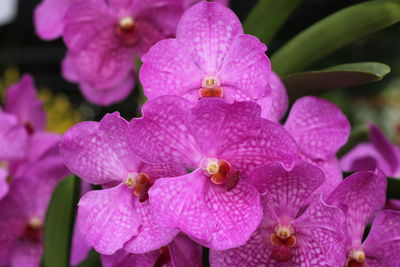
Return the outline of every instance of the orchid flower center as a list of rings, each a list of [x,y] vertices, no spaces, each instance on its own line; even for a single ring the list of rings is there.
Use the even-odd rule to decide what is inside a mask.
[[[133,172],[131,174],[130,172],[125,180],[125,182],[126,186],[130,189],[132,189],[133,194],[138,197],[140,202],[142,202],[148,199],[148,191],[150,188],[152,184],[152,182],[150,178],[147,174],[143,173],[139,173]]]
[[[202,164],[204,172],[206,176],[210,176],[210,180],[215,184],[220,185],[224,184],[228,191],[232,190],[237,184],[239,180],[239,171],[232,171],[231,164],[227,161],[223,159],[211,158],[207,158]]]
[[[37,217],[32,217],[25,226],[23,234],[23,238],[30,241],[36,242],[40,240],[43,228],[43,223],[41,219]]]
[[[355,249],[351,250],[348,256],[346,264],[346,267],[365,267],[366,265],[366,256],[363,250],[361,249]]]
[[[218,77],[212,74],[211,74],[204,76],[199,93],[200,98],[207,97],[223,97],[223,90],[221,86],[221,83]]]
[[[270,240],[273,246],[274,246],[272,250],[271,257],[279,262],[286,262],[290,260],[293,256],[291,248],[295,246],[297,241],[294,232],[293,228],[289,225],[278,224],[275,228],[275,233],[271,234]]]
[[[119,18],[117,29],[116,28],[117,35],[121,40],[123,44],[128,46],[132,46],[138,43],[139,39],[136,30],[136,25],[134,20],[132,16],[127,16],[120,19]]]

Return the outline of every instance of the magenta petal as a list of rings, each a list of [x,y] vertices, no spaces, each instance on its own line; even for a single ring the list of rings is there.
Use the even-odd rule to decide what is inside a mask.
[[[15,245],[14,244],[13,252],[11,260],[11,266],[20,267],[35,267],[40,266],[42,253],[43,253],[43,244],[40,242],[21,241],[17,241]]]
[[[153,46],[147,54],[142,57],[143,65],[140,71],[140,79],[143,85],[145,94],[150,100],[161,95],[178,95],[190,100],[195,101],[199,96],[199,92],[203,75],[199,68],[195,65],[189,52],[183,45],[182,43],[174,39],[168,39],[159,42]],[[191,99],[193,94],[196,98]]]
[[[386,138],[384,134],[376,125],[372,124],[369,126],[370,134],[370,138],[371,142],[377,151],[379,152],[386,162],[389,168],[390,172],[387,173],[391,174],[396,172],[400,165],[400,158],[398,157],[398,153],[396,150],[396,146],[390,143],[390,141]]]
[[[270,241],[270,237],[272,233],[273,229],[268,227],[261,222],[261,223],[257,230],[253,233],[248,241],[243,245],[236,248],[225,250],[210,250],[210,260],[211,266],[219,267],[234,266],[243,266],[254,267],[263,266],[270,263],[270,266],[281,266],[277,264],[277,262],[270,257],[271,253],[273,247]],[[282,267],[285,266],[283,262]]]
[[[343,207],[346,218],[346,228],[349,240],[345,241],[347,242],[352,241],[354,246],[355,243],[360,243],[363,235],[365,226],[369,223],[376,214],[379,211],[384,207],[386,191],[387,180],[383,172],[378,169],[374,172],[370,171],[362,172],[358,172],[345,179],[331,194],[328,199],[328,203],[332,204],[336,206]]]
[[[132,151],[145,161],[150,162],[176,162],[184,166],[197,166],[202,157],[199,149],[193,136],[189,130],[189,122],[188,122],[191,103],[179,97],[173,96],[162,96],[146,103],[143,107],[143,118],[137,119],[133,119],[130,124],[128,131],[128,144]]]
[[[154,266],[154,264],[159,255],[159,252],[153,251],[148,253],[140,254],[132,254],[125,251],[121,249],[112,255],[101,255],[101,259],[103,267],[149,267]]]
[[[45,126],[46,122],[46,117],[42,102],[37,98],[32,76],[25,74],[19,82],[7,89],[5,111],[16,115],[22,124],[26,125],[28,124],[36,130],[43,130]]]
[[[146,18],[143,20],[137,21],[138,34],[140,37],[140,42],[132,48],[133,52],[140,58],[146,53],[147,53],[152,46],[159,41],[165,38],[165,37],[156,26],[151,23],[148,22]]]
[[[340,163],[344,171],[353,171],[351,172],[360,171],[373,171],[378,167],[386,173],[390,173],[390,168],[385,160],[372,144],[366,143],[360,143],[342,157]]]
[[[172,178],[162,178],[157,180],[149,192],[151,206],[162,222],[169,226],[178,228],[202,245],[215,249],[225,249],[230,248],[244,244],[248,239],[253,231],[257,228],[262,216],[262,211],[259,202],[259,196],[255,189],[247,184],[241,182],[232,190],[228,192],[224,187],[212,184],[204,175],[202,170],[196,170],[193,172],[183,176]]]
[[[85,48],[100,32],[109,27],[114,23],[114,18],[107,10],[107,6],[105,1],[88,0],[84,1],[76,1],[70,5],[63,19],[64,26],[63,35],[64,41],[70,50],[75,51],[79,51]]]
[[[77,220],[78,226],[87,242],[96,250],[100,253],[110,255],[121,249],[126,242],[133,236],[138,234],[141,220],[133,204],[133,196],[132,191],[127,188],[125,184],[121,184],[113,188],[100,190],[94,190],[87,193],[82,197],[78,205],[78,216]]]
[[[159,218],[154,215],[150,209],[150,205],[148,201],[140,203],[137,197],[133,202],[133,206],[138,215],[141,219],[141,226],[139,232],[139,234],[132,238],[132,239],[125,243],[124,248],[127,251],[131,253],[145,253],[154,250],[158,249],[169,244],[179,232],[179,230],[174,228],[163,226],[159,224]]]
[[[343,266],[345,262],[345,251],[343,245],[343,234],[342,229],[344,220],[344,216],[340,209],[335,207],[330,206],[324,203],[321,196],[317,195],[303,214],[297,219],[292,224],[296,231],[297,242],[294,262],[301,266]]]
[[[374,220],[368,236],[363,245],[367,258],[367,265],[376,267],[381,266],[398,266],[399,262],[398,258],[400,251],[400,211],[394,211],[384,210],[378,214]]]
[[[70,82],[77,82],[79,81],[79,77],[77,73],[76,72],[74,65],[72,61],[72,57],[71,52],[70,52],[66,54],[61,64],[62,70],[62,74],[65,79]]]
[[[270,63],[268,58],[265,54],[266,46],[255,37],[250,35],[239,35],[233,42],[224,60],[219,73],[222,83],[234,88],[234,90],[224,90],[224,98],[228,100],[232,100],[236,99],[241,100],[247,100],[259,98],[264,95],[271,71]]]
[[[203,266],[202,263],[202,247],[190,239],[186,236],[180,233],[168,246],[172,263],[174,267],[187,267],[185,266],[199,267]]]
[[[115,85],[109,88],[103,89],[95,88],[84,82],[83,81],[80,85],[82,92],[86,99],[98,105],[107,106],[121,101],[127,97],[133,89],[135,84],[135,79],[132,74],[128,74],[125,78]]]
[[[347,119],[337,106],[325,100],[319,98],[308,96],[297,100],[293,106],[288,118],[285,124],[285,128],[289,131],[298,143],[303,153],[313,159],[325,159],[336,153],[340,147],[346,143],[350,132],[350,125]]]
[[[260,107],[252,102],[236,102],[232,104],[227,103],[221,99],[217,98],[206,98],[200,100],[197,104],[191,111],[189,129],[194,135],[198,144],[199,144],[203,153],[210,154],[228,149],[234,144],[243,142],[246,138],[258,136],[260,130],[261,122],[260,111]]]
[[[91,183],[100,184],[112,181],[121,181],[127,176],[127,168],[131,167],[134,163],[135,157],[130,154],[127,150],[125,139],[120,133],[125,133],[126,129],[128,125],[126,121],[120,117],[117,113],[106,115],[100,123],[94,122],[82,122],[76,125],[65,134],[60,146],[60,153],[69,169],[84,179]]]
[[[28,151],[27,160],[32,161],[38,160],[43,157],[49,154],[55,150],[58,150],[58,146],[61,140],[61,135],[53,133],[48,132],[44,132],[40,131],[42,132],[36,132],[32,135],[31,136],[29,142],[29,147]]]
[[[39,37],[45,40],[52,40],[57,38],[61,36],[63,28],[63,18],[72,0],[45,0],[36,7],[34,14],[34,19],[36,32]]]
[[[91,248],[86,242],[81,232],[78,228],[76,224],[73,231],[72,243],[71,244],[70,265],[74,266],[78,264],[86,258]]]
[[[279,217],[286,217],[294,219],[302,207],[308,204],[307,201],[309,197],[324,181],[324,175],[320,169],[310,164],[300,160],[294,162],[293,166],[290,168],[286,168],[281,162],[271,162],[255,169],[249,174],[249,181],[258,189],[261,194],[266,196],[269,200],[269,207],[275,210],[275,214]]]
[[[258,136],[248,138],[239,143],[234,144],[226,149],[225,151],[220,152],[220,157],[229,161],[234,168],[240,170],[243,178],[245,178],[251,170],[266,163],[273,161],[280,161],[286,164],[292,164],[294,160],[299,159],[298,155],[299,153],[298,147],[295,141],[283,127],[273,122],[263,119],[261,123],[261,131]]]
[[[0,111],[0,160],[5,160],[18,159],[23,157],[26,155],[28,142],[28,135],[26,130],[18,121],[17,117],[13,115]]]
[[[262,108],[261,116],[266,119],[277,122],[281,119],[286,112],[288,105],[288,98],[285,87],[283,83],[277,74],[271,71],[270,79],[268,84],[268,88],[265,93],[265,96],[261,97],[257,102]]]
[[[183,43],[190,51],[197,66],[204,71],[216,73],[222,65],[231,44],[238,35],[243,33],[240,21],[233,11],[219,4],[202,1],[201,3],[195,5],[187,10],[183,15],[179,23],[177,30],[177,39]]]
[[[8,175],[7,171],[5,169],[1,168],[0,169],[0,202],[2,198],[5,197],[9,190],[9,186],[7,181],[6,179]]]

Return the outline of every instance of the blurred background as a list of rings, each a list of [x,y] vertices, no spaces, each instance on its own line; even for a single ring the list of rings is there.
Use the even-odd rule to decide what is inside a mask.
[[[66,51],[65,47],[61,39],[49,42],[42,41],[35,34],[32,15],[35,7],[41,0],[0,0],[0,94],[2,98],[6,87],[18,80],[20,75],[24,73],[30,73],[34,76],[36,84],[40,91],[40,97],[45,101],[49,119],[48,128],[53,131],[63,132],[78,121],[85,120],[99,120],[106,112],[120,111],[125,118],[129,119],[138,115],[138,90],[134,90],[132,94],[125,101],[109,107],[99,107],[90,103],[85,100],[78,89],[77,85],[69,83],[63,79],[60,73],[60,63]],[[385,77],[382,81],[333,92],[322,95],[340,106],[349,118],[354,129],[365,129],[367,122],[372,121],[376,122],[394,142],[400,143],[400,35],[400,23],[384,30],[380,31],[341,49],[319,63],[308,68],[309,70],[318,69],[335,65],[353,62],[374,61],[385,63],[391,67],[391,73]],[[330,14],[343,8],[364,1],[348,0],[305,0],[291,16],[281,29],[272,43],[268,44],[268,55],[272,55],[276,50],[302,30]],[[242,21],[256,2],[256,0],[231,0],[230,6]]]

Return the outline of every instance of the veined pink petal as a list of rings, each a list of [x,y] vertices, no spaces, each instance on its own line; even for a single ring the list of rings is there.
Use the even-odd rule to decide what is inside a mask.
[[[254,137],[250,137],[243,141],[232,145],[231,147],[227,147],[225,151],[220,151],[220,157],[229,161],[230,164],[236,169],[241,170],[241,177],[245,178],[251,170],[266,163],[273,161],[280,161],[285,164],[292,164],[294,160],[299,159],[298,152],[299,152],[298,147],[294,140],[284,128],[273,122],[263,119],[261,123],[261,129],[260,134]]]
[[[347,119],[338,107],[328,101],[314,97],[308,96],[300,99],[294,104],[284,127],[290,132],[299,145],[303,153],[307,156],[313,159],[326,159],[336,153],[340,147],[346,143],[350,132],[350,125]]]
[[[36,90],[34,86],[32,76],[25,74],[21,79],[21,80],[9,88],[7,89],[5,111],[12,114],[16,115],[21,123],[25,125],[29,125],[31,127],[35,130],[43,130],[45,126],[46,122],[46,117],[42,102],[38,99],[36,94]]]
[[[371,266],[375,267],[382,266],[398,266],[399,264],[398,256],[400,252],[400,212],[396,211],[384,210],[377,215],[372,224],[372,226],[367,238],[363,245],[367,259],[367,266]]]
[[[87,243],[84,238],[81,232],[78,228],[76,223],[74,227],[71,245],[70,264],[71,266],[75,266],[77,265],[87,257],[89,252],[91,248]]]
[[[369,171],[367,170],[373,171],[379,166],[385,173],[390,172],[390,168],[387,163],[381,155],[375,148],[372,144],[368,143],[360,143],[351,150],[341,158],[340,163],[343,171]]]
[[[345,251],[343,245],[343,234],[342,229],[344,220],[344,216],[340,209],[329,205],[325,204],[320,195],[317,195],[303,214],[292,223],[293,227],[297,230],[296,238],[298,242],[294,250],[293,265],[318,266],[343,266],[345,262]]]
[[[150,199],[150,203],[154,211],[159,217],[161,222],[169,226],[178,228],[202,245],[215,249],[225,249],[234,247],[244,244],[248,239],[253,231],[257,228],[262,216],[262,211],[259,202],[259,196],[254,188],[245,183],[240,182],[233,190],[228,191],[223,187],[212,184],[204,175],[203,170],[196,170],[188,175],[172,178],[159,178],[149,191]]]
[[[74,0],[44,0],[35,8],[34,15],[35,28],[37,35],[41,38],[45,40],[52,40],[57,38],[61,36],[63,28],[63,18],[70,4]]]
[[[125,184],[121,184],[113,188],[100,190],[94,190],[87,193],[82,197],[78,205],[78,216],[77,220],[78,226],[87,242],[96,250],[103,254],[110,255],[122,248],[125,243],[133,236],[138,234],[141,221],[140,217],[133,204],[133,193]]]
[[[286,112],[288,105],[288,98],[285,86],[284,85],[277,74],[271,71],[270,79],[268,84],[268,88],[266,91],[264,96],[257,100],[257,103],[262,107],[262,111],[261,116],[266,119],[277,122],[281,119]]]
[[[128,130],[128,143],[131,150],[145,161],[153,163],[158,162],[174,162],[186,167],[196,167],[201,158],[200,148],[197,146],[195,138],[189,130],[189,115],[191,103],[179,97],[173,96],[162,96],[146,103],[143,107],[143,118],[132,120]]]
[[[104,106],[108,106],[117,102],[119,102],[126,98],[134,88],[135,83],[135,79],[133,74],[129,73],[123,80],[114,86],[104,89],[95,88],[88,84],[83,81],[80,85],[82,93],[87,99],[93,103]]]
[[[234,90],[224,90],[224,98],[231,101],[235,99],[240,99],[247,100],[259,98],[264,95],[269,79],[271,71],[270,63],[268,58],[265,54],[266,46],[255,37],[250,35],[239,35],[233,42],[226,55],[220,70],[218,71],[223,84],[234,88]],[[235,97],[237,92],[240,97]],[[246,95],[243,99],[242,95]]]
[[[158,249],[169,244],[175,237],[179,233],[178,229],[159,224],[159,218],[152,213],[150,206],[149,201],[147,201],[140,203],[137,197],[133,201],[133,206],[134,210],[138,213],[139,218],[141,218],[141,226],[138,235],[135,236],[127,242],[125,243],[124,248],[127,251],[131,253],[146,253],[150,251]]]
[[[253,170],[249,176],[249,180],[258,190],[261,194],[266,196],[270,201],[270,208],[273,208],[278,217],[285,217],[294,219],[302,207],[306,206],[310,195],[322,184],[325,178],[321,170],[318,168],[304,161],[298,160],[290,168],[286,168],[281,162],[272,162],[261,166]]]
[[[391,143],[385,136],[383,132],[375,125],[374,124],[370,124],[369,128],[370,134],[370,138],[371,142],[374,147],[381,155],[384,159],[388,166],[390,171],[388,174],[393,174],[399,169],[400,165],[400,159],[398,156],[398,151],[396,151],[396,146],[392,144]]]
[[[254,137],[258,135],[261,129],[260,107],[252,102],[236,102],[232,104],[227,103],[221,99],[217,98],[206,98],[199,101],[190,113],[190,119],[189,128],[195,137],[198,144],[199,144],[203,153],[210,155],[215,154],[228,149],[234,144],[243,142],[246,138]]]
[[[239,34],[243,34],[243,30],[240,22],[236,15],[229,9],[219,4],[202,1],[187,10],[182,17],[178,26],[176,36],[190,51],[194,61],[204,72],[217,73],[223,63],[229,47],[233,41]]]
[[[42,242],[35,242],[27,241],[23,240],[23,241],[18,240],[14,245],[11,261],[11,267],[35,267],[40,266],[43,250],[43,246]]]
[[[142,267],[153,266],[155,262],[159,255],[159,251],[153,251],[148,253],[140,254],[136,254],[128,253],[122,249],[111,255],[101,255],[101,259],[103,267]]]
[[[328,198],[327,202],[330,204],[341,207],[344,205],[343,211],[346,216],[346,221],[345,226],[347,238],[346,243],[347,246],[356,246],[361,244],[361,242],[365,227],[380,210],[384,207],[386,191],[387,180],[383,172],[378,169],[372,173],[372,171],[358,172],[345,179],[332,193]]]
[[[168,246],[171,258],[172,264],[175,267],[184,267],[188,266],[199,267],[203,266],[202,263],[202,247],[193,241],[183,234],[178,234],[175,238]]]
[[[147,54],[142,57],[143,65],[140,71],[140,79],[143,85],[145,94],[150,100],[162,95],[178,95],[182,96],[190,92],[198,98],[203,74],[199,68],[195,65],[189,52],[184,45],[179,40],[173,39],[168,39],[159,42],[152,47]]]
[[[31,161],[35,161],[40,159],[53,152],[55,149],[58,150],[58,146],[61,140],[61,135],[53,133],[41,131],[42,132],[36,132],[30,136],[29,145],[28,151],[27,160]]]
[[[73,52],[67,52],[67,54],[65,55],[61,64],[62,70],[62,74],[65,79],[70,82],[72,82],[74,83],[79,81],[79,77],[77,73],[76,72],[73,62],[72,63],[72,58],[71,53]]]
[[[137,35],[141,37],[139,41],[136,45],[132,46],[132,51],[140,58],[149,51],[150,48],[156,43],[161,40],[165,38],[165,37],[161,31],[151,23],[149,23],[147,18],[142,20],[137,21]]]
[[[118,134],[125,131],[128,123],[116,113],[107,115],[100,123],[92,122],[83,122],[78,124],[71,129],[64,135],[60,148],[60,152],[68,168],[81,177],[91,183],[100,184],[112,181],[120,181],[124,179],[127,174],[128,169],[135,163],[135,157],[130,155],[127,149],[125,139],[121,140],[122,136]]]
[[[27,152],[28,139],[28,135],[26,129],[18,122],[18,118],[16,116],[0,111],[0,160],[6,160],[17,159],[21,158],[25,156]]]

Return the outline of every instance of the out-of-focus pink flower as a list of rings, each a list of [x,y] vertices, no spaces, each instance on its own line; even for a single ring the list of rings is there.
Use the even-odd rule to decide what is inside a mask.
[[[327,202],[342,209],[346,218],[344,226],[344,231],[345,235],[343,240],[347,257],[347,266],[398,266],[398,254],[400,251],[400,212],[396,211],[384,211],[377,216],[372,224],[371,230],[366,240],[362,243],[365,228],[382,209],[385,203],[387,180],[384,174],[381,170],[377,169],[374,171],[366,171],[358,172],[345,179],[332,193],[328,198]]]
[[[3,111],[0,107],[0,166],[1,170],[0,181],[0,199],[4,197],[8,191],[10,181],[14,176],[18,176],[15,165],[19,162],[36,161],[38,157],[33,156],[32,153],[40,154],[40,150],[45,150],[46,146],[41,148],[38,146],[35,148],[31,148],[32,145],[36,146],[36,142],[35,138],[41,134],[44,128],[46,121],[45,114],[42,103],[37,99],[32,77],[29,75],[24,75],[21,80],[6,90],[5,107]]]
[[[309,199],[324,181],[323,172],[318,168],[303,161],[296,161],[291,168],[286,168],[282,163],[274,162],[259,167],[251,172],[250,179],[255,185],[261,194],[261,202],[263,206],[264,216],[259,228],[255,231],[248,242],[244,246],[223,251],[211,250],[210,261],[213,266],[319,266],[343,266],[345,259],[342,242],[342,226],[344,219],[343,213],[337,208],[325,204],[321,196],[314,196],[310,204]]]
[[[197,244],[184,235],[180,234],[168,245],[157,250],[142,254],[132,254],[122,250],[117,251],[115,254],[109,256],[105,255],[100,256],[104,267],[151,267],[155,266],[172,267],[182,267],[187,266],[198,267],[202,267],[202,250],[201,246]]]
[[[181,175],[183,171],[182,167],[165,164],[146,164],[129,151],[126,142],[126,131],[129,124],[116,113],[105,115],[100,123],[94,122],[83,122],[76,125],[64,135],[60,148],[62,156],[68,168],[86,181],[95,184],[107,184],[112,183],[116,185],[107,189],[90,191],[83,196],[79,203],[77,221],[80,230],[89,244],[102,254],[110,255],[122,248],[132,253],[145,253],[166,245],[176,236],[178,230],[158,224],[158,218],[151,213],[148,198],[148,191],[157,178]]]
[[[146,103],[143,108],[143,118],[132,120],[128,133],[128,143],[133,152],[148,162],[155,163],[169,162],[178,165],[182,165],[193,172],[179,177],[158,179],[149,191],[151,205],[158,218],[167,225],[179,229],[201,244],[216,249],[225,249],[234,247],[245,243],[253,231],[257,228],[262,216],[258,193],[254,187],[247,182],[248,173],[254,168],[266,162],[277,160],[289,163],[297,158],[298,149],[292,137],[278,124],[260,118],[261,108],[255,103],[246,101],[229,104],[219,98],[202,98],[193,108],[193,103],[177,96],[162,96]]]
[[[150,100],[162,95],[178,95],[191,101],[196,101],[200,98],[209,97],[219,97],[231,102],[235,100],[256,100],[266,96],[271,72],[269,60],[265,54],[266,48],[256,37],[244,34],[240,21],[232,11],[220,4],[202,1],[189,9],[184,13],[178,25],[176,39],[169,39],[158,42],[142,59],[143,65],[140,71],[140,79],[143,85],[145,94]]]
[[[34,18],[35,28],[37,35],[41,38],[45,40],[52,40],[57,38],[61,36],[64,26],[63,18],[68,8],[71,3],[78,0],[43,0],[35,9],[34,14]]]
[[[388,176],[400,178],[400,147],[393,144],[387,139],[382,131],[374,124],[369,124],[369,135],[371,143],[360,143],[349,152],[341,158],[341,162],[340,163],[344,171],[360,171],[373,170],[376,168],[382,169]]]
[[[302,159],[307,161],[317,166],[323,170],[327,179],[318,191],[328,195],[342,180],[342,172],[335,154],[346,143],[350,133],[350,124],[345,116],[337,106],[325,100],[315,97],[308,96],[297,100],[291,110],[287,120],[284,125],[285,129],[292,135],[300,147]]]
[[[69,5],[63,20],[63,37],[68,49],[68,55],[70,62],[63,67],[70,70],[64,70],[64,74],[74,72],[84,94],[92,102],[103,105],[107,105],[121,100],[127,96],[134,86],[134,55],[141,57],[156,42],[174,34],[178,20],[183,11],[181,0],[150,0],[146,1],[138,0],[113,0],[109,1],[101,0],[78,0]]]
[[[53,190],[58,181],[69,173],[58,154],[58,142],[55,142],[56,138],[44,132],[39,132],[33,134],[29,142],[28,153],[24,159],[9,161],[9,178],[6,180],[9,187],[9,192],[0,203],[0,226],[2,230],[0,233],[0,266],[7,265],[14,267],[34,267],[40,265],[40,262],[43,249],[43,229],[44,219],[48,203]]]

